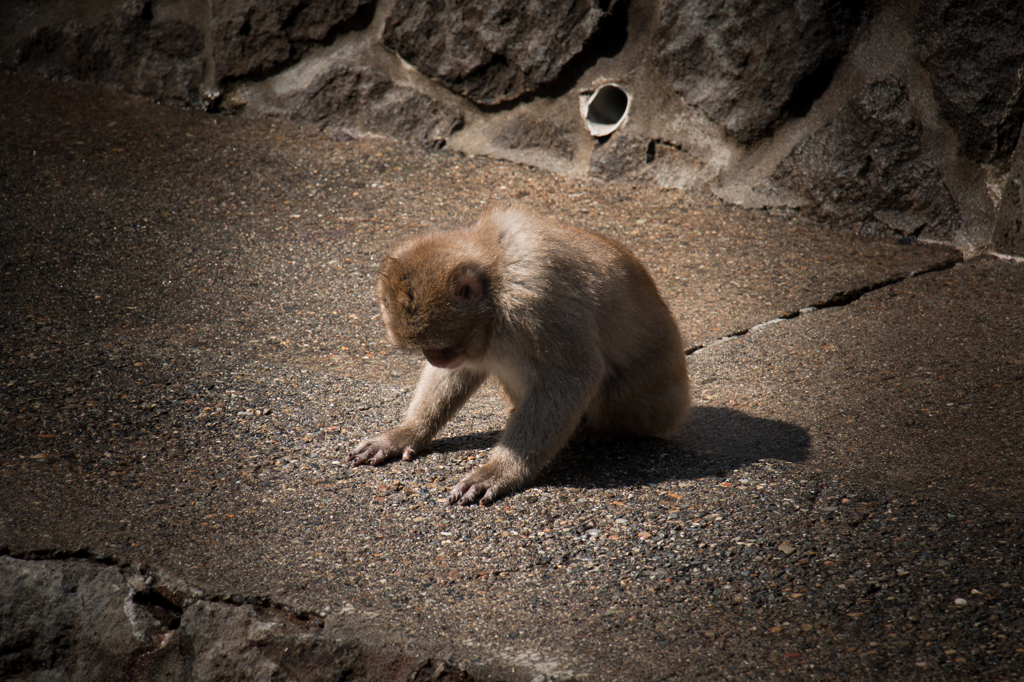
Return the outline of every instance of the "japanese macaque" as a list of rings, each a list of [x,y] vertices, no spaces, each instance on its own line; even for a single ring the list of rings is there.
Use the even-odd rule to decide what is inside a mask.
[[[687,418],[690,402],[686,359],[678,326],[645,268],[624,246],[606,237],[551,222],[514,203],[490,209],[469,229],[433,232],[406,241],[384,259],[376,291],[390,340],[399,347],[420,352],[427,359],[406,415],[397,428],[359,443],[348,457],[352,463],[378,465],[398,457],[408,460],[428,447],[435,435],[490,375],[496,378],[513,405],[506,427],[489,460],[464,477],[450,492],[449,503],[486,505],[531,483],[575,434],[587,438],[624,435],[665,437]]]

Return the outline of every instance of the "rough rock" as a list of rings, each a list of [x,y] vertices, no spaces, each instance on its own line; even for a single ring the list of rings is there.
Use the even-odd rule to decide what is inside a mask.
[[[698,107],[740,142],[747,143],[767,135],[787,110],[804,109],[827,85],[838,60],[845,54],[863,13],[864,3],[829,0],[758,2],[751,0],[668,0],[662,3],[658,29],[654,41],[653,59],[661,74],[687,103]]]
[[[867,85],[821,129],[798,144],[790,156],[781,162],[769,182],[777,186],[812,196],[819,213],[830,223],[866,234],[924,237],[942,240],[950,239],[959,227],[959,212],[938,170],[921,157],[922,129],[913,112],[906,88],[895,77]]]
[[[929,72],[941,115],[960,136],[960,153],[979,162],[1006,160],[1014,149],[1024,120],[1024,5],[1018,0],[924,0],[919,8],[914,28],[915,49],[922,63]]]
[[[132,661],[152,647],[163,626],[156,619],[133,601],[134,592],[120,567],[99,565],[83,559],[59,561],[25,561],[0,555],[0,679],[72,679],[84,682],[124,679]]]
[[[576,146],[576,132],[563,123],[538,117],[523,116],[510,119],[500,130],[493,143],[512,150],[521,150],[539,149],[552,152],[571,161],[574,157]]]
[[[196,26],[176,18],[161,18],[154,15],[151,2],[128,2],[119,9],[106,15],[96,24],[88,25],[74,21],[39,27],[18,42],[14,63],[32,72],[54,79],[70,78],[85,81],[117,85],[129,91],[167,102],[203,107],[208,104],[201,91],[204,72],[204,36]]]
[[[613,180],[630,177],[635,178],[645,170],[647,152],[649,144],[648,140],[638,136],[624,133],[620,133],[613,136],[606,142],[596,148],[591,157],[591,174],[602,179]]]
[[[350,131],[381,133],[404,139],[412,139],[430,145],[443,145],[445,139],[463,123],[459,112],[411,88],[395,84],[383,73],[372,68],[335,62],[323,69],[304,87],[282,96],[280,106],[294,118],[314,121],[330,132],[346,133]]]
[[[1024,257],[1024,131],[1017,145],[1010,171],[1003,188],[1001,202],[996,224],[992,247],[998,253]]]
[[[279,0],[275,2],[257,2],[253,0],[215,0],[212,6],[211,28],[213,56],[218,78],[257,78],[296,61],[311,48],[324,43],[347,22],[353,19],[362,8],[371,4],[370,0]]]
[[[476,6],[451,0],[398,0],[387,19],[383,37],[385,46],[399,54],[421,72],[480,105],[495,105],[508,102],[557,81],[573,58],[580,54],[596,34],[614,2],[591,0],[565,0],[541,3],[497,2]]]
[[[94,558],[35,559],[29,560],[0,555],[0,680],[75,680],[83,682],[158,680],[162,682],[260,680],[323,682],[348,679],[371,680],[408,679],[441,682],[470,682],[473,678],[464,671],[441,660],[413,657],[397,649],[373,651],[355,637],[342,616],[325,623],[270,604],[235,603],[194,598],[197,593],[176,579],[96,562]]]
[[[704,165],[687,152],[670,143],[618,131],[606,141],[598,145],[591,154],[589,174],[594,177],[611,181],[624,181],[632,183],[650,183],[661,187],[693,189],[700,186],[700,178],[705,172]]]
[[[249,605],[234,605],[201,601],[186,610],[182,616],[180,627],[174,631],[164,647],[147,657],[145,667],[150,679],[173,680],[188,680],[299,679],[314,682],[350,678],[358,666],[358,648],[354,643],[323,637],[319,630],[309,630],[274,613]]]
[[[0,0],[0,65],[48,76],[110,83],[161,101],[247,114],[310,120],[335,137],[381,134],[544,168],[563,174],[710,192],[745,207],[811,208],[835,224],[871,234],[951,240],[966,253],[977,254],[989,247],[1017,252],[1016,174],[999,197],[1024,121],[1024,8],[1018,0],[897,0],[816,0],[755,2],[751,0],[565,0],[521,6],[504,0],[485,7],[453,0],[373,2],[369,0],[271,0],[131,0]],[[629,90],[633,107],[612,139],[594,140],[580,118],[578,98],[611,81]]]

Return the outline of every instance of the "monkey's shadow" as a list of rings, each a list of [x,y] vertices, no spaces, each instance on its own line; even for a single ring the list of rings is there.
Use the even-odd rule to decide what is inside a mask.
[[[644,438],[611,439],[593,445],[575,442],[570,444],[536,482],[540,485],[604,488],[634,485],[651,485],[665,481],[724,475],[733,470],[767,458],[796,462],[804,461],[810,455],[810,435],[806,429],[786,422],[755,417],[733,409],[701,406],[693,409],[689,424],[668,439]],[[439,454],[470,449],[488,449],[498,442],[501,432],[497,430],[441,439],[434,442],[432,452]]]

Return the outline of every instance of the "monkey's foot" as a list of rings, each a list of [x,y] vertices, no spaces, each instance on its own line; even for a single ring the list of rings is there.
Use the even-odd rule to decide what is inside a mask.
[[[495,466],[493,462],[488,462],[464,477],[452,490],[448,499],[450,505],[468,506],[475,502],[483,506],[491,505],[495,500],[518,487],[508,483],[499,466]]]
[[[360,442],[348,456],[348,460],[355,466],[366,464],[378,466],[401,455],[402,459],[408,461],[414,458],[416,450],[413,444],[404,444],[391,432]]]

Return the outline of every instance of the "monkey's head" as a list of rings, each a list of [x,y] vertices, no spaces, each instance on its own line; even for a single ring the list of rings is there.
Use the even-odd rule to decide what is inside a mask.
[[[386,257],[379,275],[377,289],[382,315],[391,341],[400,348],[421,352],[433,366],[454,369],[467,360],[480,357],[487,351],[493,320],[491,294],[492,281],[491,270],[472,246],[447,233],[435,233],[406,242]]]

